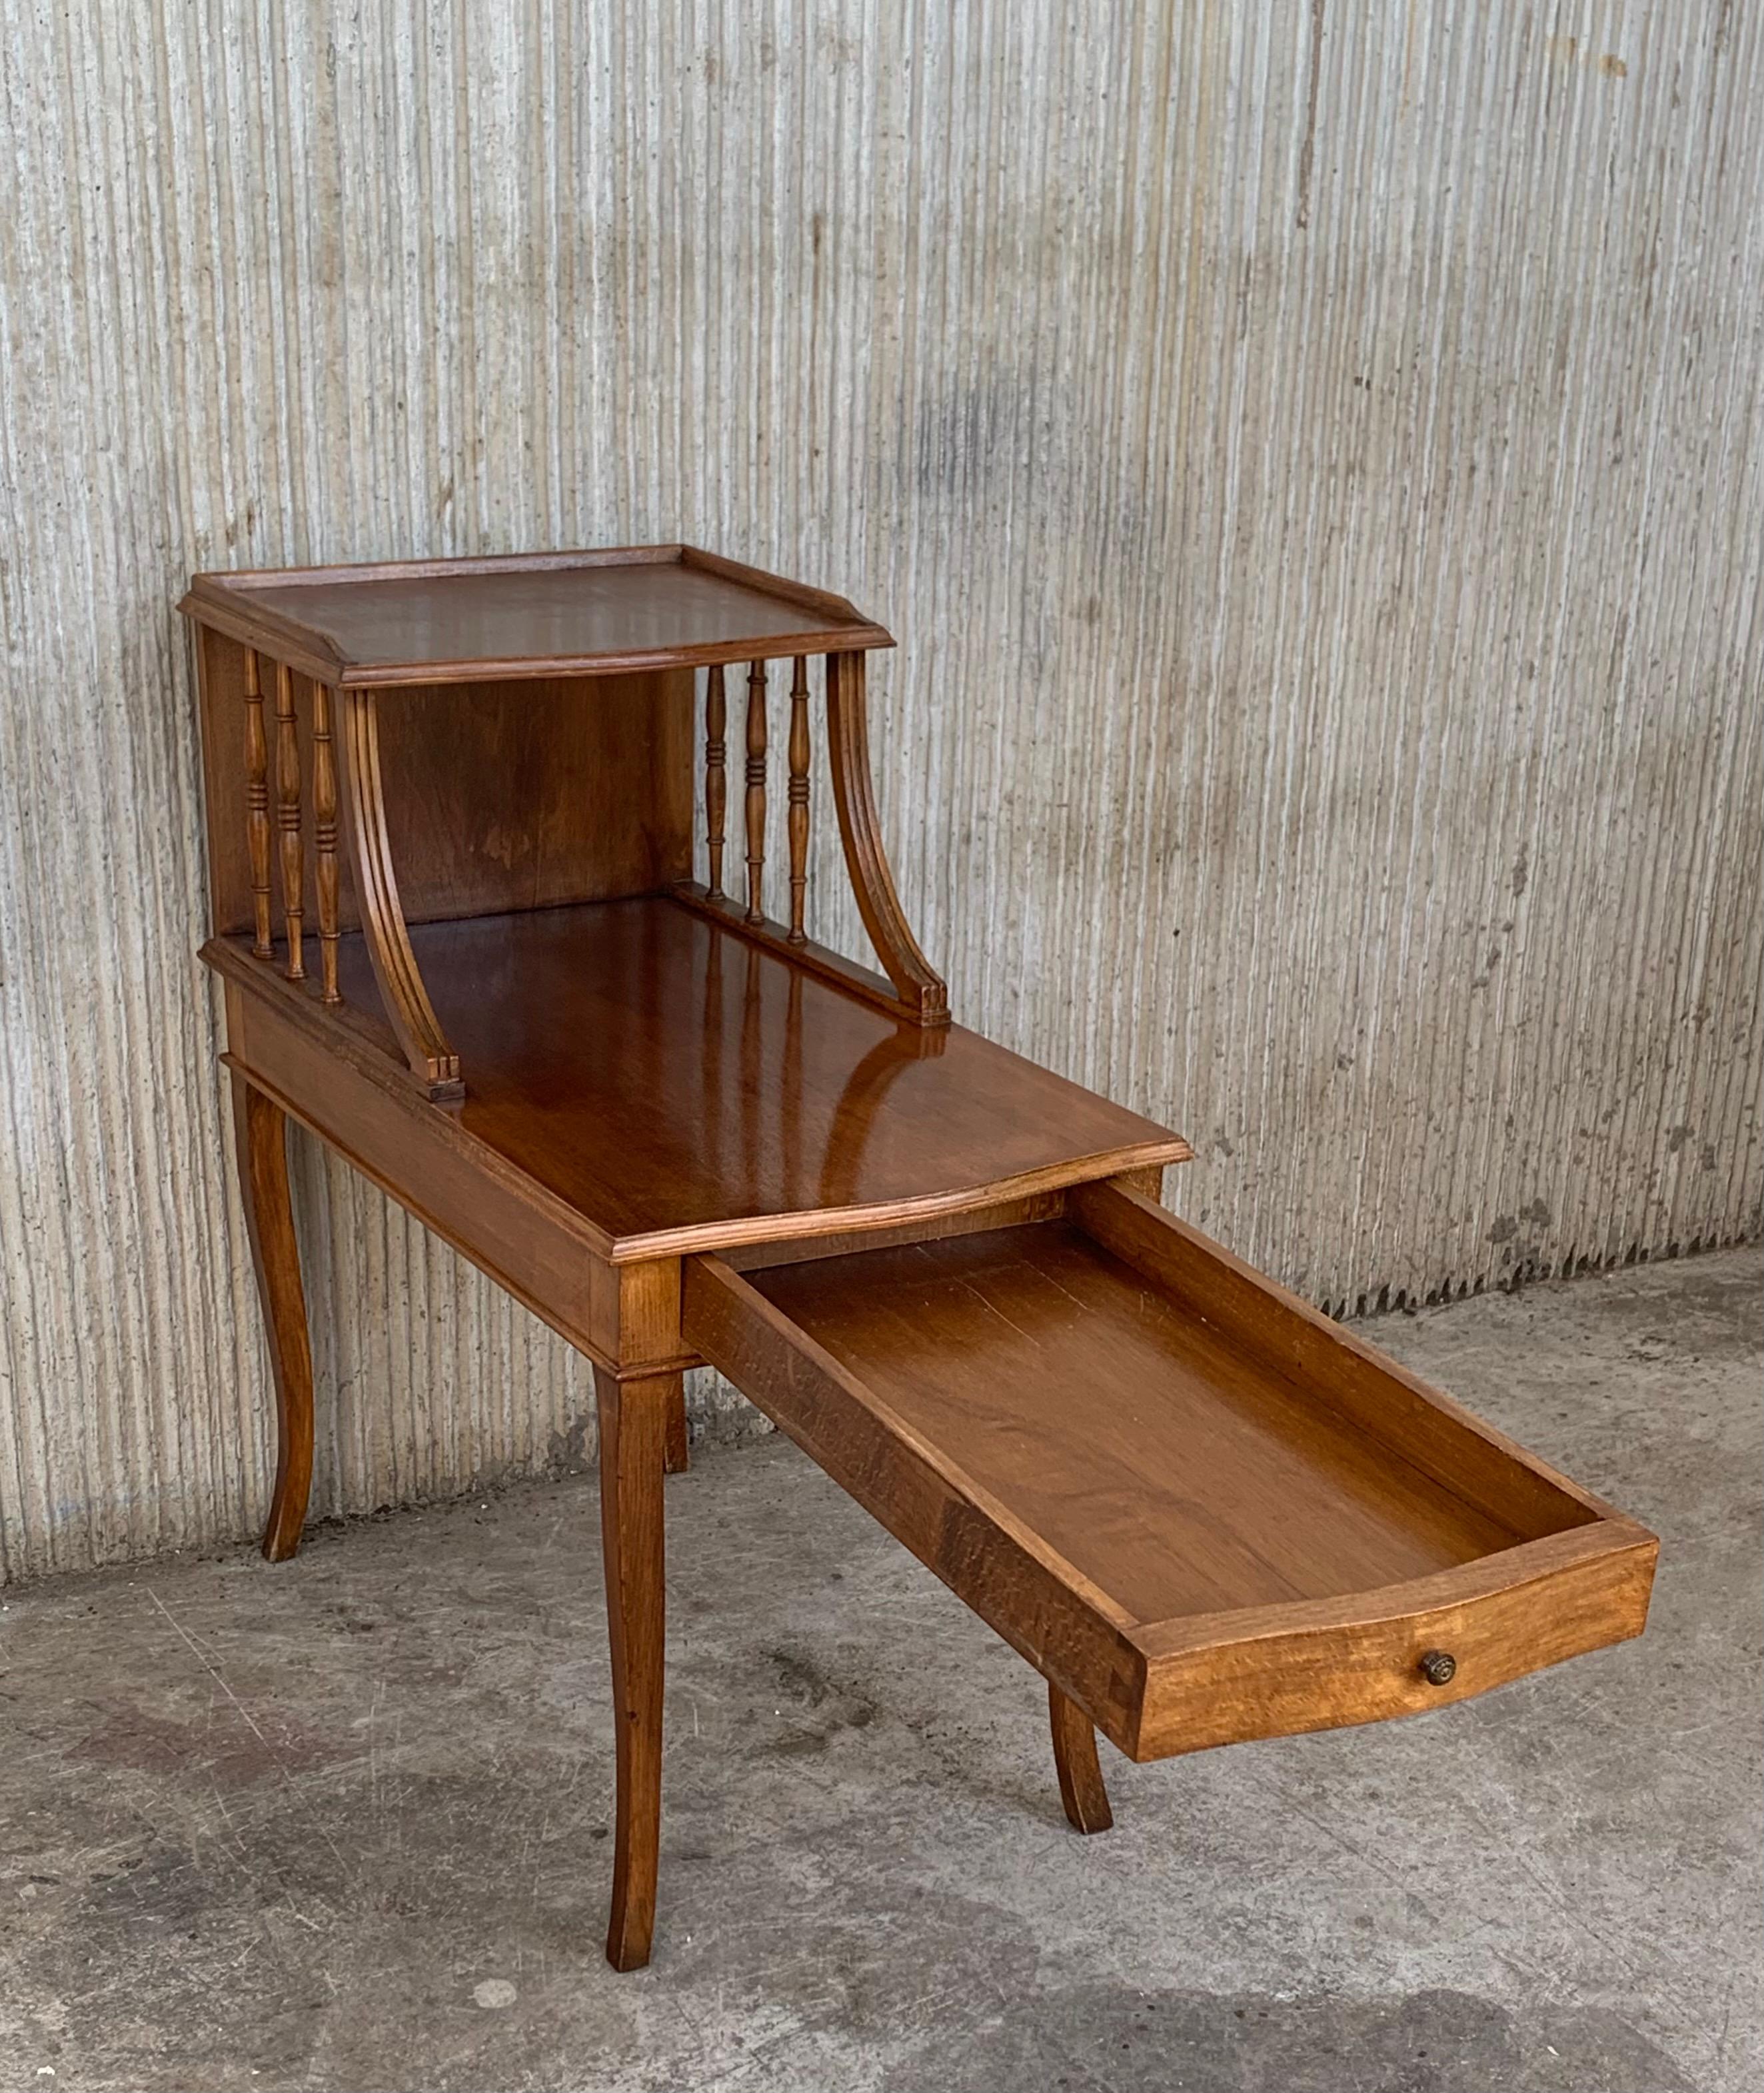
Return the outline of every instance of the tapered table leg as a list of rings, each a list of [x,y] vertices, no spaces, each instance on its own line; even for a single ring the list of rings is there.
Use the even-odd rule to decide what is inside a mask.
[[[307,1507],[313,1464],[314,1404],[312,1364],[306,1307],[289,1188],[286,1116],[279,1107],[235,1072],[232,1077],[235,1140],[239,1176],[267,1338],[277,1410],[278,1456],[271,1508],[261,1547],[271,1561],[289,1558],[298,1548]]]
[[[690,1446],[686,1406],[683,1375],[674,1375],[667,1409],[665,1471],[670,1474],[685,1473],[690,1467]]]
[[[1048,1690],[1051,1722],[1056,1769],[1062,1800],[1069,1822],[1081,1833],[1099,1832],[1112,1827],[1113,1819],[1099,1762],[1094,1729],[1088,1716],[1050,1682]]]
[[[665,1626],[665,1571],[662,1484],[678,1376],[666,1375],[622,1383],[596,1367],[602,1530],[615,1714],[617,1789],[614,1870],[606,1956],[615,1970],[642,1967],[648,1961],[656,1904],[660,1820]]]

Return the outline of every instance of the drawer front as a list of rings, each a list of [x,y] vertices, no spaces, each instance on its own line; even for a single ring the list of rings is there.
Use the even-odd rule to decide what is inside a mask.
[[[1528,1545],[1440,1579],[1309,1610],[1281,1609],[1284,1617],[1230,1616],[1146,1635],[1148,1681],[1131,1755],[1145,1761],[1250,1739],[1360,1725],[1446,1706],[1547,1666],[1640,1635],[1645,1624],[1658,1544],[1649,1536],[1625,1543],[1601,1523]]]

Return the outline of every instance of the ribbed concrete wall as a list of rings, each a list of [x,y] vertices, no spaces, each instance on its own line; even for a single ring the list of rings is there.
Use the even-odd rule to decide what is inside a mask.
[[[1694,0],[1464,7],[1187,0],[1130,7],[491,4],[141,0],[68,10],[0,0],[9,46],[0,176],[0,588],[7,681],[0,722],[1,1576],[227,1539],[257,1519],[266,1471],[264,1372],[227,1155],[213,1005],[193,960],[203,895],[189,658],[171,604],[190,568],[686,536],[846,591],[904,637],[878,674],[882,791],[904,892],[965,1020],[1188,1131],[1199,1149],[1180,1202],[1234,1246],[1336,1306],[1727,1240],[1759,1225],[1757,1009],[1764,498],[1764,39],[1758,9]],[[560,1344],[362,1186],[309,1152],[301,1160],[324,1388],[319,1510],[366,1507],[581,1452],[587,1379]]]

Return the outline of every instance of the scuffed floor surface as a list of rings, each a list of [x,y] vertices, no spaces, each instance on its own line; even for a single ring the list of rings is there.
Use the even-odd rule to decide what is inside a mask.
[[[1744,1251],[1381,1321],[1374,1337],[1661,1532],[1665,1549],[1648,1638],[1432,1717],[1134,1768],[1104,1747],[1117,1829],[1084,1840],[1060,1817],[1038,1679],[787,1444],[710,1454],[670,1486],[671,1662],[661,1913],[653,1965],[621,1978],[601,1961],[613,1754],[593,1480],[314,1533],[297,1563],[178,1562],[13,1593],[0,1626],[0,2087],[55,2089],[676,2088],[831,2089],[1260,2089],[1262,2093],[1752,2092],[1764,2083],[1761,2034],[1757,1779],[1760,1257]]]

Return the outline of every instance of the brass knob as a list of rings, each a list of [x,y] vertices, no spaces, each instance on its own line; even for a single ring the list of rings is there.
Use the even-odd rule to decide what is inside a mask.
[[[1455,1658],[1446,1651],[1430,1650],[1422,1655],[1419,1661],[1419,1669],[1427,1681],[1434,1687],[1444,1687],[1452,1681],[1457,1668]]]

